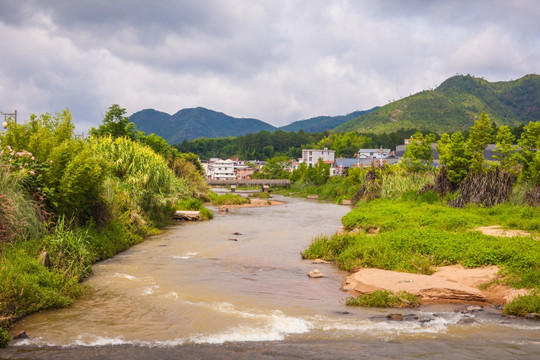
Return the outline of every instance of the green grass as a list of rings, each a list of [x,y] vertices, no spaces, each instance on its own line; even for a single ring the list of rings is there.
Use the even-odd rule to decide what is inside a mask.
[[[525,316],[529,313],[540,313],[540,293],[537,292],[529,295],[520,296],[511,302],[505,305],[503,309],[503,312],[508,315]]]
[[[386,290],[378,290],[368,294],[362,294],[356,297],[350,297],[346,299],[346,305],[349,306],[375,307],[382,308],[393,307],[397,308],[416,307],[419,305],[418,299],[413,294],[403,291],[396,293]]]
[[[234,205],[249,204],[250,200],[247,198],[237,195],[228,193],[220,195],[218,195],[214,193],[210,193],[209,197],[211,201],[212,204],[217,206],[222,205]]]
[[[537,234],[540,224],[540,211],[538,207],[515,206],[506,204],[490,208],[471,206],[464,208],[450,208],[438,203],[427,203],[420,200],[416,201],[377,199],[367,203],[363,203],[343,217],[342,222],[348,230],[359,228],[360,232],[356,234],[337,234],[330,237],[318,236],[302,254],[304,258],[318,258],[333,261],[342,269],[350,271],[365,267],[425,274],[431,274],[434,267],[455,264],[461,264],[466,267],[479,267],[487,265],[500,266],[505,277],[501,280],[503,284],[518,288],[540,289],[540,242]],[[534,235],[508,238],[502,238],[485,235],[473,229],[487,225],[500,225],[506,228],[516,228],[532,231]],[[371,228],[380,228],[379,235],[368,236],[367,230]]]

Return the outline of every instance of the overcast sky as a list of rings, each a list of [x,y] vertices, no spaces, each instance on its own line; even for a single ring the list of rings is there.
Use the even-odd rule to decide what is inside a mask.
[[[0,111],[11,112],[17,108],[20,122],[28,119],[30,113],[58,112],[65,108],[70,108],[79,133],[99,124],[110,105],[117,104],[127,109],[128,115],[148,107],[172,114],[183,108],[202,106],[234,116],[256,118],[277,126],[320,115],[340,115],[381,105],[422,90],[433,88],[457,73],[482,77],[489,81],[513,80],[530,73],[538,73],[540,64],[540,6],[537,0],[335,0],[162,0],[158,1],[136,0],[0,0]]]

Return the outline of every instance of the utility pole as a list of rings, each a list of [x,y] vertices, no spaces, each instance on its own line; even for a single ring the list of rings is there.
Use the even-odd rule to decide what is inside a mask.
[[[7,129],[9,117],[13,119],[15,124],[17,123],[17,110],[13,110],[15,111],[12,113],[8,113],[0,112],[5,118],[4,117],[3,128],[6,129]]]

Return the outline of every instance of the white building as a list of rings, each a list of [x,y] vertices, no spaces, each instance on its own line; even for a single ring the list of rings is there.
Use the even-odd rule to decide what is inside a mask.
[[[209,164],[209,168],[210,178],[213,179],[219,180],[236,179],[235,166],[235,162],[229,159],[225,160],[218,159]]]
[[[328,147],[323,149],[306,149],[302,150],[302,162],[305,162],[308,166],[310,165],[315,166],[321,158],[323,162],[331,164],[332,167],[335,162],[335,150],[328,150]]]
[[[315,167],[320,159],[325,163],[330,165],[330,176],[334,176],[337,175],[337,169],[335,161],[335,150],[328,150],[328,148],[321,149],[302,149],[302,157],[299,161],[304,162],[309,166]]]
[[[384,159],[390,156],[391,150],[389,149],[385,149],[379,148],[381,149],[360,149],[358,152],[358,157],[361,159]]]

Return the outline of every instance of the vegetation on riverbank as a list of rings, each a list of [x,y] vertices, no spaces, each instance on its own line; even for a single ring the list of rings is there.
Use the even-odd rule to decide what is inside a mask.
[[[219,195],[210,191],[209,197],[212,204],[216,206],[223,205],[237,205],[248,204],[250,203],[250,199],[240,195],[228,193]]]
[[[209,220],[213,218],[213,213],[203,205],[200,199],[190,198],[188,199],[182,199],[178,201],[175,207],[175,210],[186,210],[199,211],[201,220]]]
[[[71,114],[67,110],[55,115],[32,116],[28,122],[21,124],[10,123],[8,129],[0,138],[0,334],[16,319],[33,312],[68,306],[85,288],[79,282],[91,273],[91,265],[95,262],[107,258],[143,240],[144,236],[157,233],[160,226],[167,225],[179,199],[189,200],[207,192],[206,185],[191,155],[178,153],[157,137],[136,133],[124,115],[125,110],[113,104],[99,129],[92,129],[92,136],[85,140],[75,137]],[[0,345],[6,345],[2,339]]]
[[[406,308],[417,307],[419,304],[418,300],[414,294],[403,291],[396,293],[386,290],[377,290],[368,294],[362,294],[356,297],[350,297],[346,299],[346,305],[349,306],[375,307],[384,308],[388,307],[401,308]]]
[[[296,183],[292,189],[319,194],[319,198],[338,200],[348,197],[356,204],[356,208],[342,218],[345,233],[318,237],[301,255],[306,258],[320,258],[333,261],[342,269],[350,271],[365,267],[425,274],[431,274],[436,266],[458,264],[471,268],[495,264],[502,269],[497,283],[513,287],[530,289],[530,295],[518,298],[504,308],[504,313],[519,315],[540,312],[540,177],[540,154],[537,150],[540,146],[540,123],[532,122],[525,126],[518,142],[520,149],[512,145],[515,140],[508,127],[501,127],[495,137],[487,114],[482,114],[471,129],[467,142],[459,133],[450,135],[443,134],[438,144],[441,169],[431,169],[431,147],[423,146],[433,139],[416,133],[401,164],[384,168],[358,169],[350,171],[348,177],[329,181],[318,187],[304,183]],[[502,238],[484,234],[476,229],[494,224],[505,229],[518,229],[528,231],[512,237]],[[492,140],[496,140],[498,163],[487,163],[481,155],[486,145]]]

